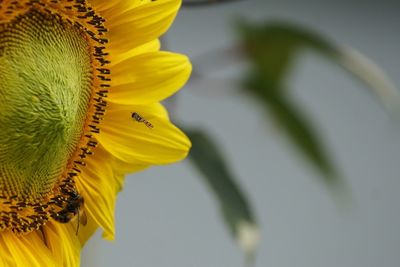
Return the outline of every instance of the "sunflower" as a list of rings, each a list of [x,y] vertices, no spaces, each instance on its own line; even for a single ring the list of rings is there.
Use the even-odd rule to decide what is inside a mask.
[[[0,252],[0,266],[79,266],[81,248],[96,229],[102,228],[104,239],[114,239],[114,208],[117,194],[122,188],[125,174],[142,170],[152,165],[167,164],[183,159],[190,148],[190,143],[186,136],[169,121],[167,113],[160,101],[173,94],[184,85],[190,75],[191,65],[185,56],[161,51],[158,38],[169,28],[181,4],[179,0],[161,0],[157,1],[123,0],[115,1],[93,0],[0,0]]]

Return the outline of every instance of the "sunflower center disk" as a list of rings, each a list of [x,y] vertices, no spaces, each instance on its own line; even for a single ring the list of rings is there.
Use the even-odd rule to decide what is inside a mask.
[[[70,24],[52,15],[41,13],[32,9],[26,13],[5,24],[0,24],[0,196],[5,202],[14,199],[27,202],[38,202],[49,195],[61,176],[65,173],[72,155],[76,149],[81,138],[91,95],[92,75],[91,58],[87,42],[82,31]]]

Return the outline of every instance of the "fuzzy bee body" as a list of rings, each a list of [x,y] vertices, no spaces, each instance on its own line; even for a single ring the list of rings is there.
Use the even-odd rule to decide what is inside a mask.
[[[69,191],[69,198],[67,199],[67,203],[65,207],[60,211],[52,215],[52,218],[56,221],[60,223],[66,223],[70,222],[73,218],[74,216],[78,215],[78,219],[77,232],[78,233],[80,222],[84,225],[88,224],[87,223],[87,219],[84,212],[82,217],[82,221],[81,222],[80,210],[81,206],[83,205],[84,201],[83,197],[76,192],[75,191],[71,191],[70,193]]]
[[[75,214],[65,211],[67,210],[63,210],[57,213],[58,214],[53,215],[53,218],[58,222],[63,223],[67,223],[72,220],[72,219],[75,215]]]
[[[54,214],[53,217],[55,220],[61,223],[67,223],[77,214],[79,214],[79,210],[83,203],[84,202],[83,197],[76,192],[74,191],[73,191],[68,194],[70,195],[67,200],[67,204],[62,210],[57,213]]]

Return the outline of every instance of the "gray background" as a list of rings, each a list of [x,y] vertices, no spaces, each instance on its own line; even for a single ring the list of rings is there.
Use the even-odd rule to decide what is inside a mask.
[[[400,187],[400,129],[362,85],[337,66],[314,54],[309,53],[302,57],[290,82],[296,102],[303,107],[314,121],[334,159],[352,189],[355,204],[349,209],[340,209],[319,179],[318,175],[292,148],[274,125],[265,121],[260,109],[252,99],[229,88],[195,85],[187,86],[177,99],[176,117],[188,125],[205,127],[218,140],[245,191],[250,195],[263,231],[263,239],[259,250],[256,266],[287,267],[373,267],[377,266],[394,267],[400,266],[400,212],[398,191]],[[127,177],[126,187],[119,197],[116,215],[116,242],[102,241],[99,232],[84,248],[82,266],[191,267],[243,267],[243,256],[221,222],[215,200],[197,174],[187,162],[170,166],[153,168],[143,173]],[[186,9],[181,11],[167,38],[169,49],[196,57],[204,52],[230,45],[235,35],[230,24],[238,14],[254,21],[279,19],[305,26],[325,34],[337,43],[350,45],[370,57],[382,67],[398,86],[399,85],[400,57],[399,17],[400,7],[398,1],[291,1],[253,0],[218,6],[212,8]]]

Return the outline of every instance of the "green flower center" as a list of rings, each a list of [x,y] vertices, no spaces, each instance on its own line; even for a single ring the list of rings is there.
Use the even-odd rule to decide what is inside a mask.
[[[71,24],[66,23],[57,17],[41,13],[32,9],[23,15],[17,17],[9,23],[0,24],[0,194],[8,198],[15,196],[19,199],[32,200],[37,200],[49,193],[65,171],[82,135],[90,99],[92,82],[92,69],[91,58],[85,35],[81,30]]]

